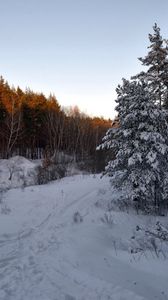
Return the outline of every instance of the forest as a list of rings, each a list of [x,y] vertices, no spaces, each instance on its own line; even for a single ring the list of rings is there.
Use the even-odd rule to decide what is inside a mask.
[[[52,156],[61,151],[73,156],[76,161],[80,160],[95,159],[96,153],[96,147],[100,142],[106,131],[111,125],[111,120],[106,120],[102,117],[91,117],[81,112],[77,106],[62,109],[54,95],[52,94],[48,97],[41,93],[36,93],[27,88],[25,92],[17,86],[17,88],[11,87],[1,76],[0,81],[0,158],[9,158],[14,155],[18,155],[33,159],[41,158],[47,156]]]

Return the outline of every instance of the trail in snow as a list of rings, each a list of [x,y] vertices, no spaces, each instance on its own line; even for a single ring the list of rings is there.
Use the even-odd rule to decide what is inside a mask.
[[[98,176],[84,176],[80,175],[57,181],[43,186],[29,187],[24,190],[18,189],[11,190],[6,194],[5,201],[10,210],[9,215],[0,215],[0,299],[5,300],[95,300],[148,300],[168,300],[168,290],[167,286],[168,276],[165,271],[161,276],[156,275],[157,267],[148,272],[138,266],[141,262],[132,262],[124,257],[122,251],[115,253],[112,238],[113,231],[119,229],[110,228],[101,222],[102,210],[95,206],[99,193],[99,188],[109,189],[109,183],[107,178],[102,179]],[[127,220],[122,213],[115,213],[116,220],[120,223],[119,218],[123,218],[123,230],[127,237]],[[73,215],[77,210],[85,219],[80,225],[73,222]],[[168,267],[165,262],[160,262],[159,267]],[[145,261],[149,268],[154,266],[152,262]]]

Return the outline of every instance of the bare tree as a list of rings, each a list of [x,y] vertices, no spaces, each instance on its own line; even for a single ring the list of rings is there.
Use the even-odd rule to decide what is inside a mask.
[[[9,156],[11,156],[13,150],[21,134],[21,118],[22,120],[21,106],[17,101],[16,97],[11,96],[9,110],[5,120],[5,129],[6,147],[6,151],[5,155],[8,159]]]

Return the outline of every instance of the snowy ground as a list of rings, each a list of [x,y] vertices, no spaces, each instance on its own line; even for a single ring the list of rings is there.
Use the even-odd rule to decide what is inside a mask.
[[[156,219],[125,212],[114,211],[109,215],[110,223],[103,222],[105,209],[94,203],[106,202],[110,196],[109,189],[109,179],[91,175],[78,175],[50,183],[46,185],[12,189],[5,193],[1,204],[0,225],[0,300],[7,300],[132,300],[157,299],[164,300],[168,299],[168,260],[161,257],[157,258],[152,252],[134,255],[129,252],[131,236],[137,224],[142,225],[156,221]],[[75,223],[73,217],[75,212],[80,212],[84,222]]]

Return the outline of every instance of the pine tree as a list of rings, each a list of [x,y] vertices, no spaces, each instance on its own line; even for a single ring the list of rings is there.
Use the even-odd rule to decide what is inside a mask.
[[[115,187],[123,189],[128,192],[124,196],[130,202],[135,204],[136,208],[147,210],[156,209],[158,212],[166,203],[168,194],[167,187],[167,158],[168,150],[166,138],[167,124],[164,111],[159,108],[155,105],[147,84],[142,81],[137,82],[135,81],[130,82],[124,79],[122,86],[118,86],[117,91],[118,97],[116,101],[117,105],[116,110],[117,110],[120,122],[120,126],[114,134],[113,140],[110,140],[111,136],[108,134],[105,139],[104,146],[106,147],[115,148],[117,152],[116,159],[109,162],[106,171],[109,176],[114,176],[114,181]]]
[[[162,105],[163,104],[168,106],[168,52],[168,48],[166,42],[162,37],[160,33],[160,29],[157,25],[156,22],[153,27],[154,33],[149,35],[150,46],[148,47],[150,50],[146,56],[144,58],[140,57],[139,60],[143,63],[141,64],[148,67],[148,70],[146,72],[142,72],[137,75],[132,77],[132,79],[133,79],[139,78],[144,80],[147,82],[150,89],[153,94],[153,99],[155,103],[159,103],[160,109]]]

